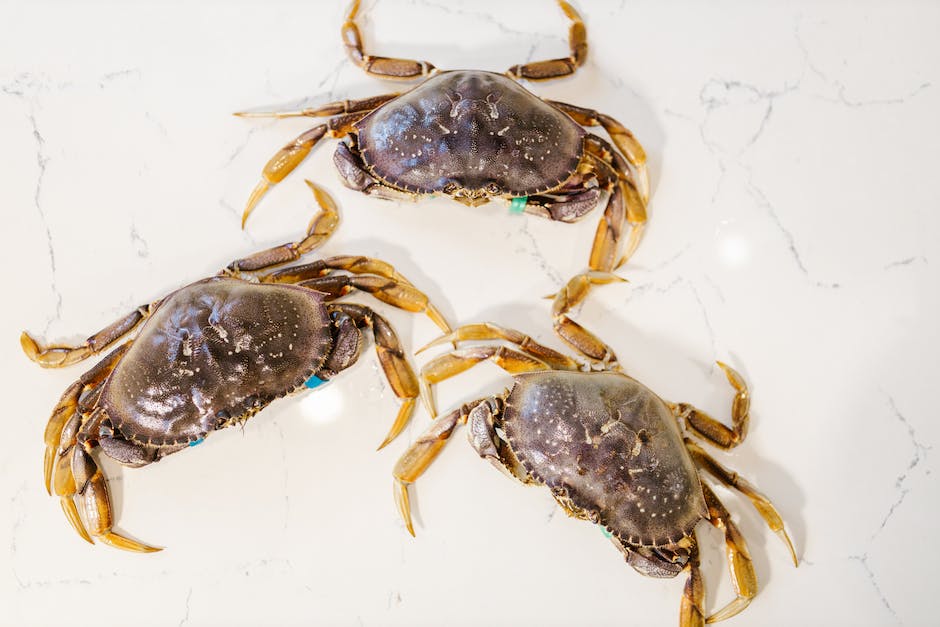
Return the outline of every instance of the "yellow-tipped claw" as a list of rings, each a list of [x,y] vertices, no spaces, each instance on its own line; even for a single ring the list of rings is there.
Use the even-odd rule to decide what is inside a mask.
[[[105,543],[117,548],[133,552],[148,553],[157,552],[162,550],[162,548],[153,547],[125,537],[113,532],[109,532],[97,538]]]
[[[445,343],[449,343],[453,344],[457,338],[456,332],[448,332],[443,335],[438,337],[419,348],[415,352],[416,355],[432,347]]]
[[[429,415],[432,420],[437,418],[437,410],[430,384],[423,377],[419,377],[419,386],[420,390],[419,394],[426,409]]]
[[[260,200],[268,190],[271,187],[267,180],[261,180],[252,192],[247,203],[242,215],[241,226],[244,230],[248,218],[255,208]]]
[[[398,436],[408,422],[414,410],[416,402],[415,398],[408,398],[403,400],[402,404],[394,422],[388,433],[382,443],[378,446],[377,450],[381,450]]]
[[[47,446],[45,451],[44,460],[44,482],[47,492],[51,497],[52,491],[51,489],[52,485],[52,474],[55,461],[55,449]]]
[[[93,541],[80,518],[75,502],[72,496],[64,496],[60,498],[61,506],[69,522],[80,536],[89,543],[93,544]]]
[[[778,537],[783,541],[789,550],[794,567],[798,567],[799,563],[794,547],[788,535],[784,529],[780,529],[775,532]]]
[[[452,330],[439,310],[432,304],[429,301],[426,306],[425,313],[436,326],[446,333],[450,333]]]
[[[394,496],[397,508],[401,517],[405,524],[408,531],[412,537],[416,537],[411,516],[410,503],[408,492],[408,485],[396,479],[393,488]]]
[[[738,614],[745,609],[751,602],[751,598],[737,597],[722,608],[704,619],[706,623],[714,623],[726,620]]]
[[[716,361],[717,365],[723,370],[729,383],[739,392],[747,389],[745,381],[738,372],[722,361]]]

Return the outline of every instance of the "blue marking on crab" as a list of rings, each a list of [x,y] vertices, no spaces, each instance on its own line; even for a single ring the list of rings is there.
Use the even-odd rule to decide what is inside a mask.
[[[308,388],[315,388],[321,385],[327,381],[321,379],[315,375],[313,375],[305,381],[304,385]]]

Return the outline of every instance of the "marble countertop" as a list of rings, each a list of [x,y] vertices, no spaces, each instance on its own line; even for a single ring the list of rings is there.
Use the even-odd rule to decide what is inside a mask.
[[[0,4],[0,166],[6,241],[1,250],[9,303],[0,312],[6,402],[0,479],[0,625],[675,625],[683,579],[655,580],[637,575],[593,525],[565,517],[546,490],[517,486],[478,458],[460,433],[417,485],[417,539],[408,536],[392,504],[390,471],[397,457],[429,422],[423,410],[389,448],[375,452],[398,406],[369,347],[355,366],[322,390],[278,402],[243,426],[216,433],[203,445],[137,471],[106,461],[120,531],[167,549],[148,556],[82,543],[42,486],[43,427],[56,400],[84,366],[48,372],[27,361],[16,340],[23,328],[48,340],[79,341],[115,318],[240,256],[297,237],[315,209],[303,177],[324,184],[340,206],[342,225],[322,254],[366,254],[393,262],[456,323],[490,320],[518,328],[557,348],[545,296],[584,267],[599,211],[572,226],[511,214],[503,203],[470,208],[442,199],[402,204],[365,197],[342,187],[332,167],[333,142],[327,142],[267,197],[243,232],[237,219],[266,159],[312,123],[308,120],[243,120],[229,114],[245,108],[291,106],[385,93],[396,86],[367,76],[347,60],[337,34],[345,8],[339,3],[64,3],[12,1]],[[592,53],[576,76],[531,87],[537,94],[599,109],[630,126],[649,152],[653,192],[647,238],[622,273],[631,283],[596,289],[576,317],[615,347],[628,372],[668,399],[687,401],[727,420],[731,393],[714,360],[737,366],[753,387],[752,424],[747,442],[731,454],[715,453],[770,495],[785,518],[802,562],[797,570],[746,500],[720,489],[748,541],[762,590],[751,606],[728,625],[925,625],[931,621],[938,504],[935,386],[938,379],[940,141],[940,8],[934,3],[580,2]],[[565,54],[567,23],[551,1],[366,1],[363,35],[375,53],[427,59],[439,67],[502,70],[516,63]],[[720,533],[699,527],[709,611],[732,598]],[[489,364],[440,387],[441,408],[502,391],[509,377]],[[409,351],[438,335],[427,319],[375,304],[395,325]]]

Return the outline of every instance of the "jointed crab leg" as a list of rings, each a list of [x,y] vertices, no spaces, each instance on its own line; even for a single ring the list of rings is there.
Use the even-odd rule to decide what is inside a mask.
[[[573,277],[554,297],[552,312],[555,331],[561,338],[590,359],[609,365],[611,369],[618,370],[617,359],[613,349],[589,331],[568,316],[568,312],[582,301],[592,285],[609,283],[626,280],[609,272],[590,271]]]
[[[336,303],[328,306],[328,310],[341,312],[347,315],[360,327],[370,327],[373,333],[376,352],[383,371],[395,395],[403,401],[395,421],[379,448],[383,448],[397,436],[407,423],[413,413],[416,401],[420,393],[418,381],[412,368],[408,362],[394,330],[386,319],[365,306],[352,304]]]
[[[251,193],[242,217],[242,228],[257,204],[271,186],[280,182],[303,161],[315,145],[325,136],[339,138],[353,130],[353,124],[367,115],[368,111],[340,115],[331,119],[327,122],[306,131],[282,148],[263,168],[262,179]]]
[[[746,480],[737,473],[721,465],[697,444],[686,438],[686,446],[697,465],[725,485],[742,493],[748,498],[771,530],[784,542],[791,556],[794,566],[798,566],[798,559],[792,543],[785,529],[784,521],[771,501]]]
[[[437,412],[431,386],[463,372],[483,361],[491,361],[510,374],[548,370],[552,369],[545,362],[533,356],[502,346],[478,346],[470,348],[455,350],[440,356],[430,361],[421,369],[420,378],[422,397],[428,405],[427,409],[432,417],[437,417]]]
[[[282,111],[260,112],[250,111],[233,113],[236,117],[253,118],[273,117],[280,119],[294,117],[325,117],[348,113],[354,113],[362,111],[369,111],[399,96],[399,93],[389,93],[360,99],[336,101],[324,104],[318,107],[291,111]]]
[[[58,345],[42,346],[25,331],[21,334],[20,339],[21,346],[25,354],[33,361],[46,368],[54,368],[68,366],[81,361],[106,349],[142,323],[152,312],[160,302],[159,300],[152,303],[141,306],[88,338],[83,344],[78,346]]]
[[[525,352],[555,369],[566,370],[575,370],[580,369],[580,364],[566,355],[538,343],[527,335],[513,329],[502,327],[493,323],[485,322],[461,326],[450,333],[436,339],[417,350],[417,354],[433,346],[445,343],[453,343],[470,340],[504,340],[515,344]]]
[[[404,310],[416,313],[425,313],[440,328],[446,332],[449,331],[449,326],[435,307],[429,303],[427,296],[410,284],[383,277],[366,275],[352,276],[334,274],[302,281],[299,285],[326,293],[335,299],[355,289],[370,293],[378,300]]]
[[[392,266],[384,261],[362,256],[337,256],[281,270],[258,277],[262,282],[293,283],[321,291],[336,297],[346,294],[354,288],[371,293],[379,300],[408,311],[425,314],[445,333],[452,331],[441,313],[429,300],[427,296],[416,288]],[[328,274],[333,270],[344,270],[360,276],[356,277]]]
[[[247,257],[236,260],[229,264],[225,271],[237,275],[240,271],[253,272],[299,259],[303,255],[316,249],[328,240],[335,231],[339,223],[339,216],[337,208],[333,200],[327,192],[309,180],[306,180],[307,186],[311,189],[320,208],[320,212],[315,215],[308,226],[306,237],[298,242],[291,242],[255,253]]]
[[[64,512],[71,525],[86,541],[93,542],[92,537],[116,547],[139,552],[150,552],[160,550],[126,538],[112,531],[112,516],[107,485],[103,474],[89,453],[93,443],[89,427],[101,417],[99,412],[84,413],[83,394],[94,396],[94,391],[107,377],[129,348],[129,342],[117,349],[87,372],[67,390],[57,405],[47,425],[45,434],[46,450],[44,469],[46,486],[58,496]],[[75,496],[81,496],[82,506],[89,529],[82,520],[75,505]]]
[[[690,404],[682,403],[673,406],[673,411],[678,419],[684,421],[688,428],[714,445],[726,450],[733,448],[742,443],[746,437],[749,423],[749,396],[746,384],[740,374],[723,362],[716,362],[724,372],[729,382],[736,391],[732,404],[732,425],[731,429]]]
[[[45,429],[44,439],[46,446],[44,462],[44,480],[47,492],[51,494],[53,471],[57,459],[56,452],[62,438],[62,433],[65,426],[80,410],[79,405],[83,395],[97,386],[106,379],[108,375],[130,346],[130,341],[118,348],[86,372],[65,391],[54,409]]]
[[[341,35],[349,57],[357,65],[369,74],[382,78],[408,80],[429,76],[437,71],[435,66],[428,62],[397,58],[393,58],[368,55],[363,49],[361,34],[355,21],[360,5],[360,0],[353,0],[347,18],[341,29]]]
[[[737,597],[722,608],[705,619],[709,623],[721,621],[736,615],[747,607],[758,591],[758,584],[752,561],[744,538],[732,520],[728,511],[709,487],[702,482],[702,486],[709,515],[709,523],[725,532],[726,554],[732,581]]]
[[[568,2],[558,0],[559,5],[566,15],[572,21],[569,31],[569,38],[570,56],[562,58],[532,62],[511,67],[505,74],[515,79],[538,80],[544,80],[562,77],[573,74],[586,60],[588,51],[585,26],[580,16]]]
[[[609,271],[620,267],[630,258],[637,248],[644,232],[647,219],[646,204],[637,189],[634,178],[626,167],[626,162],[607,142],[596,136],[588,136],[585,141],[585,147],[596,167],[605,171],[606,175],[602,180],[610,178],[613,193],[598,226],[589,259],[589,267],[594,270]],[[628,226],[629,232],[625,245],[621,243]]]
[[[684,586],[683,595],[680,607],[680,627],[704,627],[705,623],[704,610],[704,586],[700,568],[698,544],[693,533],[689,559],[685,568],[689,574]]]
[[[89,452],[92,447],[96,423],[104,414],[99,410],[89,416],[78,435],[78,445],[72,448],[70,467],[75,483],[76,493],[81,499],[85,519],[88,523],[89,531],[94,538],[117,548],[135,552],[156,552],[162,549],[144,544],[121,535],[112,530],[113,518],[107,481],[102,471]]]
[[[475,406],[485,403],[487,399],[481,399],[465,405],[436,420],[406,451],[399,459],[393,471],[395,483],[393,487],[396,504],[410,534],[415,535],[412,521],[408,486],[416,480],[428,467],[438,455],[459,424],[465,424]]]
[[[645,151],[642,146],[632,133],[614,118],[590,109],[558,101],[547,101],[567,114],[580,124],[586,126],[602,126],[610,136],[617,148],[621,151],[636,173],[635,181],[644,205],[648,203],[650,189]]]

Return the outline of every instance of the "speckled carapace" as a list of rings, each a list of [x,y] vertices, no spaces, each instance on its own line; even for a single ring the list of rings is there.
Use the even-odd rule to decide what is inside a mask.
[[[538,343],[526,334],[488,322],[463,326],[431,343],[504,340],[511,346],[490,343],[457,349],[431,360],[421,370],[421,380],[426,387],[445,380],[487,360],[513,375],[513,385],[501,394],[473,401],[439,418],[400,458],[394,470],[396,503],[409,530],[413,535],[408,488],[430,465],[460,424],[467,424],[470,443],[481,457],[523,484],[545,485],[567,515],[599,524],[632,567],[646,576],[665,578],[689,572],[680,612],[680,627],[700,627],[706,621],[695,526],[705,520],[724,532],[736,598],[706,619],[711,623],[735,615],[746,607],[757,592],[757,579],[745,541],[725,507],[703,478],[704,473],[749,498],[770,528],[785,542],[796,565],[797,559],[782,519],[771,502],[738,474],[722,466],[692,439],[696,437],[728,450],[745,440],[749,419],[749,393],[742,376],[725,364],[717,362],[735,392],[731,413],[731,429],[688,403],[668,403],[643,384],[619,371],[615,364],[599,370]]]
[[[418,200],[422,196],[440,194],[471,207],[497,200],[508,202],[513,213],[524,212],[562,222],[575,222],[600,205],[604,206],[588,259],[588,271],[574,275],[557,295],[552,313],[557,331],[578,349],[600,361],[606,360],[605,348],[593,334],[569,320],[568,312],[584,299],[592,285],[620,280],[613,272],[629,259],[639,245],[646,222],[650,190],[645,150],[629,130],[612,117],[592,109],[540,97],[520,85],[520,81],[537,81],[571,76],[585,62],[588,52],[585,26],[579,14],[564,0],[557,2],[570,21],[567,56],[515,65],[502,74],[471,69],[442,71],[427,61],[376,56],[366,52],[356,20],[360,2],[355,0],[340,33],[351,60],[372,76],[403,81],[423,81],[408,91],[333,102],[295,111],[237,113],[244,117],[330,117],[327,121],[303,132],[274,155],[262,169],[262,178],[251,193],[242,216],[242,225],[269,189],[286,178],[325,136],[340,139],[332,160],[345,186],[377,198]],[[602,127],[612,141],[587,131],[582,127]]]
[[[294,259],[323,243],[339,223],[333,203],[319,190],[313,189],[324,211],[313,220],[305,239],[269,249],[233,262],[220,275],[200,280],[127,314],[77,346],[41,345],[24,331],[20,342],[27,355],[45,368],[71,365],[107,349],[136,328],[136,337],[119,345],[64,392],[46,427],[45,479],[47,490],[55,492],[70,523],[87,542],[96,539],[133,552],[157,550],[112,531],[112,514],[106,478],[91,453],[96,447],[125,466],[140,467],[202,442],[212,432],[247,420],[277,398],[305,388],[317,387],[357,361],[362,345],[361,329],[371,328],[380,365],[394,393],[403,401],[382,446],[397,436],[411,417],[420,389],[392,326],[381,316],[364,305],[333,301],[353,290],[366,291],[385,303],[413,312],[425,312],[445,332],[450,328],[427,298],[385,261],[359,256],[338,256],[265,272],[258,272]]]

